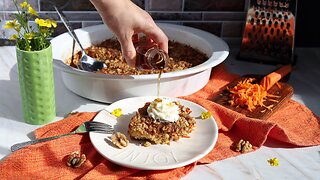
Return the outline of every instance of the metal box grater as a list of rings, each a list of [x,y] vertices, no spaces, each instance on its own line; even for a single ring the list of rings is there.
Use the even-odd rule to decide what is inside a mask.
[[[245,26],[242,39],[240,51],[238,55],[238,59],[248,61],[270,64],[295,64],[296,59],[294,55],[295,20],[297,4],[297,0],[250,0]]]

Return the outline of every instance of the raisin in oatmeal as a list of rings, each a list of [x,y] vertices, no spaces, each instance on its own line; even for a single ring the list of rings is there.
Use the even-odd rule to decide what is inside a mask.
[[[91,46],[85,50],[88,55],[100,61],[103,61],[107,66],[96,73],[101,73],[119,75],[129,75],[152,74],[158,74],[160,70],[144,70],[138,69],[128,66],[124,59],[122,57],[121,51],[121,47],[118,41],[114,39],[108,39],[100,44]],[[206,61],[208,58],[205,54],[187,45],[182,44],[178,42],[169,41],[169,45],[168,49],[169,53],[169,59],[167,67],[163,71],[164,73],[169,72],[181,70],[196,66]],[[78,52],[71,58],[66,61],[66,64],[76,68],[76,65],[79,60],[81,56],[81,52]]]

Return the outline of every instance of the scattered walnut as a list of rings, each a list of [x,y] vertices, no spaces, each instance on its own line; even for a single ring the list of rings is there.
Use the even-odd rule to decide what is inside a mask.
[[[152,145],[149,141],[146,141],[143,145],[144,147],[148,147]]]
[[[81,154],[81,157],[79,151],[74,151],[74,152],[70,154],[67,161],[67,165],[71,167],[76,168],[80,167],[86,160],[86,156],[85,154]]]
[[[113,143],[114,144],[121,149],[127,146],[129,142],[124,134],[120,133],[121,132],[117,132],[111,136],[111,139]]]
[[[248,142],[250,141],[246,141],[242,139],[236,144],[235,150],[238,152],[244,153],[248,152],[252,150],[252,145]]]

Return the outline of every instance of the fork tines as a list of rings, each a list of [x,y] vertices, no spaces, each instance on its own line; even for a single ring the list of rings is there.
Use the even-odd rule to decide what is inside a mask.
[[[111,125],[99,122],[93,121],[89,121],[85,123],[86,128],[90,131],[105,133],[112,133],[113,131],[113,129]]]

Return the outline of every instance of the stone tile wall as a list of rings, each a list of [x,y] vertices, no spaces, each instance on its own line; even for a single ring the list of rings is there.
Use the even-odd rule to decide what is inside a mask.
[[[231,46],[236,46],[240,45],[244,23],[246,15],[246,10],[249,0],[133,0],[133,2],[143,9],[150,13],[150,14],[156,22],[172,23],[195,27],[212,33],[222,38]],[[103,23],[99,15],[89,0],[52,0],[66,15],[74,28],[79,28]],[[58,21],[58,27],[56,30],[54,35],[60,34],[66,31],[58,16],[51,5],[48,0],[27,0],[39,13],[40,17],[45,18],[51,18]],[[15,8],[11,0],[0,0],[0,23],[1,27],[0,32],[0,45],[5,43],[7,37],[11,34],[3,28],[6,20],[12,19],[12,15],[15,11]],[[17,0],[20,2],[25,0]]]

